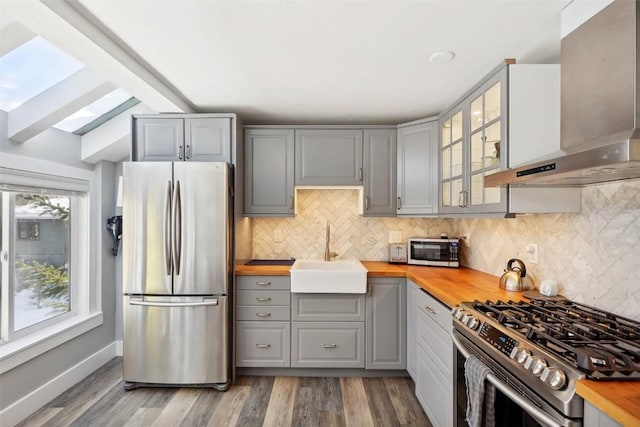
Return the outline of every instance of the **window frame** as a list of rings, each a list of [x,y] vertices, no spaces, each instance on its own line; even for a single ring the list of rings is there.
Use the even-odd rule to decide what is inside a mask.
[[[103,316],[101,309],[101,273],[98,267],[98,257],[101,241],[99,233],[102,229],[100,222],[101,200],[95,172],[42,160],[7,154],[0,157],[0,189],[12,191],[23,186],[26,191],[35,187],[41,187],[56,191],[75,193],[71,205],[72,212],[78,211],[70,217],[70,225],[77,233],[70,240],[70,256],[71,304],[75,311],[72,315],[62,315],[54,317],[60,319],[45,326],[31,329],[21,336],[15,336],[0,345],[0,374],[24,363],[102,324]]]

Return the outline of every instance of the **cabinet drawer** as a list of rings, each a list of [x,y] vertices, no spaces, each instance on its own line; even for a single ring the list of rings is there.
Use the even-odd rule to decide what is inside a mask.
[[[291,312],[292,320],[311,321],[365,321],[365,295],[353,294],[292,294],[292,307]]]
[[[256,322],[240,321],[236,323],[236,366],[241,367],[290,367],[290,322]]]
[[[364,368],[364,322],[292,322],[292,367],[322,367],[345,368]]]
[[[417,317],[417,324],[416,337],[418,351],[424,351],[428,353],[431,358],[438,366],[442,372],[452,372],[453,366],[453,345],[450,334],[444,330],[430,317],[424,311],[418,310]]]
[[[452,329],[451,310],[446,306],[431,296],[421,288],[420,288],[416,294],[416,303],[420,311],[424,312],[436,322],[449,334]]]
[[[239,290],[290,290],[290,276],[237,276],[236,281],[236,288]]]
[[[240,306],[236,308],[236,320],[268,321],[278,320],[281,321],[286,321],[290,320],[290,306]]]
[[[240,290],[236,292],[236,306],[290,306],[290,293],[287,291],[272,291]]]

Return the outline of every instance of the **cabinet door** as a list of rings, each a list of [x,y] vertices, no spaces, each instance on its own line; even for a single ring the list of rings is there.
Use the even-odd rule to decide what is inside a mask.
[[[362,185],[363,149],[363,131],[359,129],[325,129],[309,130],[305,129],[295,131],[295,185]]]
[[[440,146],[441,154],[440,181],[440,213],[463,213],[465,208],[466,192],[465,176],[464,141],[463,132],[466,114],[462,107],[448,114],[439,121],[439,125],[441,136]]]
[[[222,161],[231,162],[231,120],[227,118],[221,118],[208,117],[204,118],[193,118],[185,119],[185,159],[195,161]]]
[[[406,316],[405,312],[406,294],[406,287],[402,278],[381,278],[379,279],[369,279],[370,290],[366,300],[366,369],[406,369]]]
[[[291,319],[302,321],[364,321],[366,316],[365,307],[365,296],[357,294],[308,294],[292,293],[291,304]]]
[[[416,381],[416,350],[417,346],[416,339],[416,332],[417,316],[416,312],[417,308],[416,301],[416,297],[417,285],[411,281],[407,279],[406,303],[407,321],[407,337],[406,341],[407,345],[407,371],[414,381]]]
[[[363,216],[395,216],[396,212],[396,162],[397,154],[396,129],[369,129],[364,131],[364,203]]]
[[[466,168],[468,172],[466,206],[468,212],[506,212],[506,189],[501,187],[484,187],[484,176],[500,171],[507,164],[503,159],[504,149],[507,133],[507,69],[506,67],[480,87],[469,99],[469,120],[468,153],[466,161]]]
[[[420,348],[417,349],[417,369],[416,396],[433,425],[439,427],[446,427],[452,425],[454,409],[453,404],[453,383],[439,370],[435,367],[428,354]]]
[[[421,215],[437,213],[438,201],[438,161],[437,132],[436,121],[398,128],[398,150],[397,167],[398,171],[397,194],[397,213],[405,215]]]
[[[184,152],[184,120],[180,118],[134,118],[134,126],[132,160],[137,161],[166,161],[183,160]]]
[[[238,321],[236,324],[236,366],[241,367],[290,367],[290,322],[266,322]]]
[[[289,129],[247,129],[245,133],[245,214],[256,216],[294,216],[294,131]]]

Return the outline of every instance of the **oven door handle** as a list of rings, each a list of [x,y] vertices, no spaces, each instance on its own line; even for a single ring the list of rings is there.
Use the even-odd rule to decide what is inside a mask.
[[[487,374],[487,380],[503,393],[507,397],[513,401],[531,416],[541,423],[548,426],[558,426],[560,423],[516,392],[492,373]],[[471,354],[466,349],[456,336],[452,334],[451,337],[453,342],[462,355],[467,359]]]

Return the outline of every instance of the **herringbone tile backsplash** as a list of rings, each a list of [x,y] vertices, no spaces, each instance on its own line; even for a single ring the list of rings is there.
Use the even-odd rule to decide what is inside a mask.
[[[253,258],[322,258],[324,252],[325,224],[328,219],[332,224],[331,249],[344,258],[354,258],[362,260],[388,260],[389,231],[401,231],[402,242],[413,236],[439,236],[442,232],[452,235],[469,235],[471,247],[462,249],[462,265],[500,276],[510,258],[521,258],[539,283],[542,279],[555,279],[558,283],[562,294],[572,299],[629,317],[640,321],[640,180],[634,180],[588,186],[582,189],[582,210],[580,214],[553,214],[521,216],[515,219],[437,219],[415,218],[366,218],[357,213],[358,199],[356,190],[298,190],[297,215],[292,218],[254,218],[253,223]],[[538,265],[528,263],[525,248],[529,243],[538,243],[539,261]],[[282,234],[282,243],[273,242],[276,229]]]

